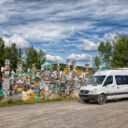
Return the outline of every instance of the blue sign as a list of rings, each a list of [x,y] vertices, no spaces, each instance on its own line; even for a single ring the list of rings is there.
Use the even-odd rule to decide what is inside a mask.
[[[98,71],[98,69],[99,68],[95,67],[94,66],[93,71]]]

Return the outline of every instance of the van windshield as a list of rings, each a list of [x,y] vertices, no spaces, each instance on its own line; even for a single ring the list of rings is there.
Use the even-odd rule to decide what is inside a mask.
[[[102,83],[104,80],[106,76],[91,76],[88,81],[87,84],[87,85],[91,85],[96,86],[100,84],[102,84]]]

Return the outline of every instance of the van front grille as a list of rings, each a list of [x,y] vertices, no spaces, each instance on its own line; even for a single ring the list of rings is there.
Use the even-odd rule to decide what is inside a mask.
[[[88,94],[90,92],[87,90],[80,90],[80,93],[83,94]]]

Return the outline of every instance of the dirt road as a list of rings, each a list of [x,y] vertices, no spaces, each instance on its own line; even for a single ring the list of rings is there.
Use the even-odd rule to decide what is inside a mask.
[[[68,101],[62,102],[46,103],[42,104],[26,105],[17,106],[0,108],[0,128],[128,128],[128,100],[124,100],[122,101],[110,102],[104,105],[98,105],[95,103],[84,103],[80,101]]]

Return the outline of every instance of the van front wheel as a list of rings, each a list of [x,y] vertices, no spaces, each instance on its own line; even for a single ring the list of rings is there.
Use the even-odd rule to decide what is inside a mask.
[[[102,105],[106,103],[107,97],[106,99],[106,95],[102,94],[100,94],[97,99],[98,104]]]
[[[82,100],[86,103],[89,103],[89,100]]]

